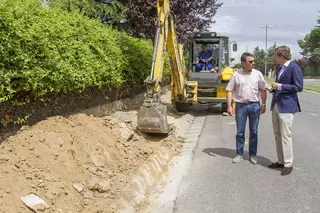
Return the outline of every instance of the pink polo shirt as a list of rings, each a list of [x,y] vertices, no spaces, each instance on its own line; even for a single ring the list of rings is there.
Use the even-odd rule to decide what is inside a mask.
[[[266,82],[261,72],[255,69],[252,69],[252,71],[248,73],[244,72],[241,68],[238,71],[233,74],[226,88],[226,90],[234,93],[234,101],[243,103],[244,102],[260,102],[261,98],[261,90],[265,90]]]

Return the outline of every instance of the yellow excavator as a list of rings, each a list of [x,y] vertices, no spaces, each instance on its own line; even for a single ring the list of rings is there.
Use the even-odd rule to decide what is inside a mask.
[[[140,108],[137,115],[138,121],[138,128],[141,132],[148,133],[162,133],[167,134],[169,131],[167,119],[167,106],[160,102],[162,77],[164,65],[164,58],[167,52],[169,56],[171,69],[171,100],[177,111],[187,111],[193,103],[208,104],[206,103],[217,104],[221,103],[223,111],[226,111],[227,105],[225,88],[235,69],[228,66],[230,58],[230,45],[228,37],[224,36],[219,36],[214,32],[203,32],[195,33],[193,39],[187,44],[189,48],[189,69],[186,69],[183,58],[183,46],[178,43],[173,18],[170,13],[170,4],[169,0],[157,0],[157,11],[158,17],[157,26],[154,43],[154,48],[151,72],[145,81],[146,87],[146,93],[144,102]],[[200,71],[196,67],[199,61],[199,53],[203,44],[215,49],[216,56],[213,63],[214,68],[209,70],[206,66],[202,67]],[[233,43],[233,51],[237,50],[237,44]]]

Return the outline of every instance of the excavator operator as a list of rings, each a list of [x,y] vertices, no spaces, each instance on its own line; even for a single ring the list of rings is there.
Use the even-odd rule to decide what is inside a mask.
[[[202,46],[202,50],[199,54],[199,58],[200,58],[199,62],[196,66],[196,72],[200,72],[202,69],[204,67],[211,71],[213,70],[213,61],[212,61],[215,55],[215,51],[208,48],[207,44],[203,44]]]

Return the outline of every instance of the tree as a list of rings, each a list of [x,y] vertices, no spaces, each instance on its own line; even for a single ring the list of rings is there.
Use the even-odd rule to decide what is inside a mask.
[[[221,7],[222,3],[217,3],[217,0],[171,0],[170,3],[171,15],[173,16],[177,33],[179,41],[183,43],[184,42],[191,37],[192,33],[196,31],[206,30],[211,24],[216,22],[213,19],[213,18],[219,8]],[[153,38],[154,36],[156,24],[156,0],[122,0],[121,2],[126,5],[126,17],[128,22],[129,28],[131,32],[134,36],[146,38]]]
[[[276,63],[274,56],[274,53],[277,46],[276,45],[276,41],[273,46],[269,47],[268,52],[268,65],[275,65]]]
[[[268,70],[272,69],[273,71],[274,73],[277,67],[277,63],[276,63],[274,55],[276,47],[277,47],[276,42],[274,42],[274,45],[269,48],[268,51],[268,67],[267,65]]]
[[[260,49],[258,45],[257,47],[255,47],[253,52],[255,59],[255,67],[260,70],[264,73],[265,67],[265,61],[266,53],[264,49]],[[275,65],[274,52],[276,47],[276,43],[275,43],[270,47],[269,47],[267,52],[268,56],[267,70],[271,69],[269,68],[275,69]]]
[[[301,54],[306,57],[320,57],[320,27],[316,27],[309,33],[305,36],[303,40],[298,40],[298,43],[300,47],[302,50]]]
[[[260,69],[261,68],[264,66],[265,56],[265,52],[262,48],[261,50],[258,46],[256,47],[255,47],[253,52],[255,59],[255,66]]]
[[[305,75],[315,76],[319,76],[320,72],[320,20],[320,16],[317,20],[317,24],[318,24],[315,28],[302,39],[298,40],[299,45],[302,50],[302,52],[300,52],[304,57],[298,60],[294,61],[301,66]]]
[[[317,26],[309,33],[303,38],[305,39],[301,39],[297,41],[299,45],[302,50],[301,55],[308,58],[313,57],[320,57],[320,16],[317,20],[317,22],[318,26]]]
[[[116,0],[48,0],[50,6],[59,7],[67,11],[72,12],[76,12],[92,18],[96,19],[105,24],[109,24],[113,25],[121,21],[124,17],[124,7],[120,0]]]

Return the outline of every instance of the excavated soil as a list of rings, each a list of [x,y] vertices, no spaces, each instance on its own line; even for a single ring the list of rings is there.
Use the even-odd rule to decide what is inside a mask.
[[[114,115],[102,118],[95,118],[81,113],[67,118],[59,116],[49,118],[30,127],[25,126],[15,135],[8,138],[0,146],[0,212],[12,213],[25,212],[32,212],[20,199],[30,194],[34,194],[43,199],[50,206],[44,210],[39,208],[39,212],[80,213],[102,213],[117,212],[118,207],[115,201],[121,196],[122,190],[138,169],[157,148],[164,146],[173,154],[178,153],[181,147],[179,140],[175,135],[174,130],[166,138],[154,137],[146,137],[136,131],[136,111],[118,112]]]

